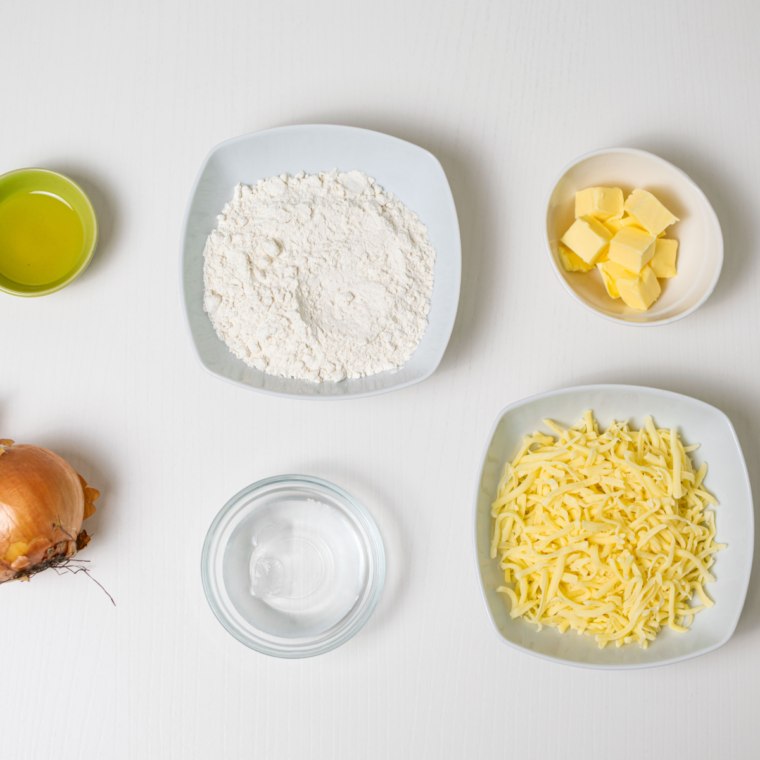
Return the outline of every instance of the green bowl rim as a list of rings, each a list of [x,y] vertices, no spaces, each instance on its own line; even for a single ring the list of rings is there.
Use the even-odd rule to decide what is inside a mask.
[[[89,197],[79,184],[69,177],[61,173],[48,169],[37,167],[29,167],[10,171],[0,175],[0,182],[13,175],[34,172],[40,172],[58,177],[74,187],[83,196],[90,213],[94,229],[93,239],[90,249],[82,263],[75,269],[70,274],[65,280],[54,287],[34,292],[22,292],[3,286],[0,282],[0,291],[19,297],[38,297],[48,295],[63,289],[74,281],[85,271],[93,256],[97,245],[99,234],[99,227],[96,213]]]

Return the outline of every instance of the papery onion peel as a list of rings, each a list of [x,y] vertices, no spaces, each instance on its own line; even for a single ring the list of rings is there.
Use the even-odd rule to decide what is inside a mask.
[[[82,522],[95,511],[94,501],[100,496],[99,491],[88,486],[84,479],[62,458],[49,450],[31,445],[16,445],[9,439],[0,439],[0,583],[17,579],[26,579],[43,570],[64,564],[89,542],[90,538],[82,528]]]

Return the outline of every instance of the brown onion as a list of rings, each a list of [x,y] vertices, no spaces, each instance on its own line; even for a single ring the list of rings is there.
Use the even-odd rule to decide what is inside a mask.
[[[49,450],[31,445],[14,445],[13,441],[0,438],[0,583],[16,579],[27,579],[38,572],[65,563],[90,541],[89,537],[82,527],[82,522],[96,510],[93,504],[100,494],[86,483],[66,461]]]

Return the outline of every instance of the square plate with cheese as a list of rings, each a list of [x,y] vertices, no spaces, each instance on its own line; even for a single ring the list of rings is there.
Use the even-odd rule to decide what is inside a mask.
[[[502,410],[489,434],[476,487],[474,510],[475,551],[482,595],[490,621],[500,639],[516,649],[559,663],[599,669],[634,669],[669,664],[710,652],[726,643],[734,632],[744,603],[752,564],[754,533],[751,488],[741,448],[731,423],[723,412],[705,403],[683,395],[652,388],[617,385],[598,385],[559,390],[519,401]],[[645,649],[634,643],[600,648],[594,637],[544,626],[542,630],[521,617],[510,618],[510,601],[497,590],[505,584],[498,558],[491,559],[493,525],[492,508],[505,464],[517,455],[525,436],[538,431],[551,435],[552,431],[543,421],[548,418],[564,428],[576,422],[587,410],[592,410],[602,430],[614,421],[629,421],[631,429],[642,429],[647,415],[652,415],[657,426],[677,431],[685,445],[699,444],[699,448],[689,454],[696,468],[707,462],[706,487],[719,502],[714,508],[717,541],[727,546],[717,554],[713,568],[715,579],[706,588],[715,605],[697,614],[688,632],[680,633],[665,627]]]

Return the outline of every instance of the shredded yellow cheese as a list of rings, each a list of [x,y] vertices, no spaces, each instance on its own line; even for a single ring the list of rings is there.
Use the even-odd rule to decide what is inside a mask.
[[[499,557],[506,584],[497,589],[511,599],[511,618],[523,617],[540,628],[544,625],[594,635],[601,648],[612,640],[618,646],[635,641],[646,648],[665,624],[678,633],[688,630],[696,613],[713,605],[702,584],[715,580],[710,572],[715,553],[726,546],[713,542],[716,534],[714,512],[705,508],[718,502],[702,486],[708,468],[705,463],[695,472],[689,455],[697,446],[683,447],[675,429],[656,429],[651,415],[641,430],[631,430],[627,422],[613,424],[601,435],[591,410],[581,420],[566,431],[550,420],[543,420],[557,438],[537,432],[526,437],[514,461],[506,463],[491,512],[494,519],[491,558]],[[695,592],[701,604],[690,606]]]

